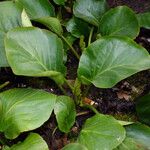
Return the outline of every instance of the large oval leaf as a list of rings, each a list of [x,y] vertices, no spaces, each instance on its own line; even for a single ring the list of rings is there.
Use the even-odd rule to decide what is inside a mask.
[[[82,35],[84,36],[88,36],[89,34],[89,28],[87,23],[80,19],[73,17],[73,18],[69,20],[66,26],[67,31],[69,32],[74,36],[78,38]]]
[[[80,79],[84,84],[88,84],[93,83],[96,87],[103,88],[109,88],[113,86],[120,81],[142,70],[144,70],[150,68],[150,58],[149,54],[145,49],[138,45],[130,39],[121,37],[105,37],[98,40],[96,41],[89,46],[83,53],[80,59],[80,61],[78,71],[78,76]]]
[[[67,145],[61,150],[88,150],[86,147],[78,143],[71,143]]]
[[[31,133],[24,141],[20,143],[19,141],[19,143],[14,145],[10,148],[7,149],[9,150],[48,150],[48,147],[46,143],[42,138],[41,136],[35,133]]]
[[[66,69],[63,63],[63,48],[62,41],[54,34],[48,31],[37,28],[32,27],[29,27],[25,28],[18,28],[13,30],[9,32],[8,33],[5,40],[5,45],[7,58],[10,65],[14,73],[18,75],[33,76],[39,76],[37,77],[44,76],[50,77],[60,84],[63,83],[65,72]]]
[[[150,125],[150,94],[146,95],[141,98],[139,98],[138,102],[137,100],[136,108],[139,119],[143,122],[149,125]]]
[[[126,127],[127,137],[131,138],[132,139],[133,139],[138,146],[140,150],[143,148],[145,150],[150,150],[150,127],[147,126],[139,123],[137,123],[127,126]]]
[[[99,149],[106,150],[104,149],[111,150],[115,148],[120,144],[121,144],[125,137],[125,129],[119,124],[117,120],[115,120],[112,116],[108,116],[100,114],[99,115],[95,115],[95,116],[87,120],[82,130],[81,131],[80,135],[78,139],[78,142],[86,146],[88,150],[97,150]]]
[[[113,150],[148,150],[146,149],[141,145],[133,140],[132,138],[126,137],[124,141],[115,149]]]
[[[20,7],[15,3],[11,1],[6,1],[8,2],[0,2],[0,67],[5,67],[9,66],[7,61],[5,52],[4,43],[4,35],[7,31],[11,29],[22,25],[21,20],[21,16],[22,8]]]
[[[134,39],[139,33],[140,28],[137,20],[136,15],[131,9],[126,6],[119,6],[110,10],[106,13],[105,13],[100,22],[99,26],[100,32],[102,35],[103,36],[108,35],[112,35],[127,36]]]
[[[0,30],[0,67],[5,67],[9,66],[7,61],[6,56],[4,44],[4,39],[5,33],[4,32]]]
[[[63,31],[60,21],[56,18],[54,17],[43,17],[41,18],[33,20],[37,22],[38,22],[44,25],[48,28],[53,32],[59,35],[62,35]]]
[[[99,22],[102,16],[107,10],[107,5],[106,0],[76,0],[75,4],[74,5],[73,11],[75,16],[84,20],[85,21],[86,21],[96,26],[100,25],[99,24]]]
[[[54,9],[50,2],[47,0],[16,0],[16,2],[17,2],[24,7],[27,13],[31,19],[37,19],[43,17],[54,16],[55,14]]]
[[[70,131],[70,129],[73,125],[75,121],[76,113],[75,109],[75,105],[73,101],[70,97],[64,96],[59,96],[57,99],[57,101],[54,109],[54,113],[55,113],[58,124],[59,129],[64,132],[66,132],[66,133]]]
[[[0,2],[0,30],[4,31],[5,32],[6,32],[11,29],[19,26],[22,26],[21,19],[22,7],[21,7],[15,3],[11,1],[6,1],[8,2]]]
[[[137,17],[139,21],[140,26],[145,28],[150,29],[150,12],[147,12],[143,13],[137,14]]]
[[[48,93],[44,91],[32,89],[11,89],[13,90],[9,90],[2,93],[0,93],[0,131],[4,133],[7,138],[12,139],[16,138],[21,132],[32,130],[41,126],[44,122],[48,120],[55,105],[56,96],[52,94]]]

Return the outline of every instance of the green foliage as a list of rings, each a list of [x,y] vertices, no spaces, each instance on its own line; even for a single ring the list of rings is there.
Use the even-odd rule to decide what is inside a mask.
[[[75,121],[76,114],[74,101],[69,97],[65,96],[59,96],[57,99],[56,104],[54,109],[54,113],[55,113],[58,124],[59,129],[64,132],[66,132],[66,133],[70,131],[70,129],[73,125]]]
[[[96,26],[99,26],[99,22],[103,14],[107,11],[108,7],[106,1],[107,0],[76,0],[76,1],[74,5],[73,12],[74,10],[74,15],[79,18],[83,19],[84,21],[88,21],[87,22]]]
[[[22,26],[25,27],[32,27],[32,24],[29,17],[28,16],[24,8],[21,15],[22,22]]]
[[[63,83],[65,72],[65,67],[63,63],[63,48],[62,41],[54,34],[48,31],[33,27],[29,27],[27,28],[19,28],[9,31],[6,37],[5,42],[6,53],[8,60],[9,63],[14,73],[18,75],[31,76],[44,77],[50,77],[56,81],[57,82],[61,84]]]
[[[150,12],[147,12],[143,13],[137,14],[137,17],[139,21],[140,26],[145,28],[150,29]]]
[[[149,12],[141,14],[136,14],[131,9],[126,6],[121,6],[108,10],[108,6],[106,0],[78,0],[74,1],[60,0],[52,0],[55,7],[47,0],[16,0],[10,1],[0,2],[0,67],[10,67],[15,75],[35,77],[47,77],[53,79],[64,95],[58,96],[52,94],[41,90],[26,88],[11,89],[0,93],[0,130],[7,139],[14,139],[19,136],[22,132],[30,131],[39,128],[42,124],[49,119],[53,110],[55,115],[59,130],[68,134],[75,122],[76,114],[76,107],[78,110],[90,108],[96,115],[86,120],[85,124],[82,129],[77,140],[64,147],[63,150],[97,150],[95,149],[110,150],[114,149],[117,150],[149,150],[150,146],[149,142],[150,138],[150,127],[143,125],[114,119],[113,117],[101,114],[91,105],[84,104],[84,100],[88,91],[90,84],[92,84],[99,88],[108,88],[112,87],[122,80],[142,70],[150,69],[150,55],[145,49],[132,40],[138,36],[140,27],[150,28]],[[2,150],[48,150],[48,146],[38,134],[32,133],[23,141],[10,147],[2,142],[5,146]],[[149,107],[149,94],[138,100],[136,107],[139,120],[149,125],[149,118],[150,114]],[[71,83],[65,78],[68,74],[67,69],[64,63],[67,59],[71,68],[70,60],[72,58],[71,54],[67,55],[70,49],[79,62],[77,77]],[[9,82],[0,84],[0,90],[4,90],[4,88]],[[78,63],[75,59],[74,63]]]
[[[150,127],[147,126],[139,123],[136,123],[128,126],[126,126],[126,130],[127,136],[128,137],[132,139],[133,139],[134,142],[136,142],[136,144],[139,148],[140,150],[142,149],[146,150],[150,150],[150,141],[149,143],[150,139]]]
[[[146,95],[142,97],[137,100],[136,108],[138,116],[140,120],[141,121],[149,125],[150,125],[150,94],[149,94],[147,95]]]
[[[9,66],[7,61],[6,56],[4,44],[4,40],[5,32],[4,32],[0,30],[0,67],[5,67]]]
[[[139,29],[140,29],[136,15],[131,9],[126,6],[118,6],[118,7],[111,9],[106,13],[103,16],[100,22],[99,27],[100,32],[102,36],[110,35],[111,36],[117,35],[118,36],[127,36],[134,39],[135,38],[136,38],[139,33]]]
[[[115,148],[120,144],[121,144],[125,137],[125,129],[119,124],[117,120],[116,120],[111,116],[104,115],[100,114],[99,114],[87,120],[82,130],[81,129],[80,135],[78,139],[78,142],[86,146],[88,150],[93,150],[101,148],[102,149],[106,149],[110,150]]]
[[[5,52],[4,43],[4,34],[10,30],[10,29],[20,26],[22,26],[21,17],[22,8],[17,5],[18,4],[11,2],[13,1],[9,1],[7,2],[0,2],[0,67],[7,67],[9,66],[7,61]]]
[[[31,133],[23,142],[19,142],[19,143],[12,146],[13,147],[7,148],[6,149],[4,148],[3,150],[48,150],[48,147],[46,143],[39,135],[35,133]]]
[[[56,4],[60,5],[64,5],[67,0],[53,0]]]
[[[21,19],[21,17],[22,7],[21,7],[17,4],[11,1],[6,1],[8,2],[0,2],[0,15],[1,13],[0,18],[0,30],[5,31],[3,32],[8,32],[9,30],[19,26],[22,26]]]
[[[72,143],[67,145],[61,150],[88,150],[86,147],[78,143]]]
[[[29,0],[16,0],[16,2],[24,8],[29,16],[32,20],[34,19],[43,18],[41,17],[55,16],[54,7],[50,4],[48,0],[31,0],[33,1]]]
[[[78,72],[78,76],[82,82],[82,83],[87,84],[93,83],[96,87],[103,88],[109,88],[113,86],[117,83],[125,78],[126,78],[137,72],[150,68],[150,58],[149,54],[145,49],[138,45],[130,39],[129,38],[121,37],[104,37],[100,39],[91,44],[83,53],[80,60],[79,65]]]
[[[63,31],[60,21],[56,18],[52,17],[44,17],[34,20],[46,26],[47,27],[53,32],[59,35],[62,35]]]
[[[88,24],[80,19],[74,17],[72,18],[71,18],[68,22],[66,26],[67,31],[71,33],[71,34],[77,38],[80,38],[82,35],[87,36],[88,36],[89,32],[89,29]]]
[[[4,133],[7,138],[12,139],[16,138],[21,132],[28,131],[35,129],[39,127],[46,121],[47,121],[55,105],[56,97],[55,95],[48,93],[44,91],[32,89],[28,88],[29,89],[14,89],[10,90],[0,93],[0,131]]]

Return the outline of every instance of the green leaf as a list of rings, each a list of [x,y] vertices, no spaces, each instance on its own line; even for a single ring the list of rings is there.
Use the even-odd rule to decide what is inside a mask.
[[[74,17],[68,21],[66,25],[66,28],[68,32],[69,32],[74,36],[78,38],[80,38],[81,35],[88,36],[90,31],[89,30],[88,24],[80,19]]]
[[[58,124],[59,129],[64,132],[66,132],[66,133],[70,131],[70,129],[73,125],[75,121],[76,113],[75,109],[75,105],[73,101],[70,97],[64,96],[60,96],[57,98],[57,102],[54,109],[54,113],[55,113]]]
[[[118,6],[118,7],[111,9],[107,12],[105,13],[100,22],[99,27],[100,32],[102,36],[108,35],[127,36],[134,39],[139,33],[140,28],[137,20],[136,15],[131,9],[126,6]]]
[[[140,145],[131,138],[127,137],[125,139],[115,150],[147,150],[142,146]]]
[[[7,61],[5,52],[4,43],[4,36],[7,31],[13,28],[20,26],[22,26],[21,20],[21,16],[22,8],[21,8],[15,3],[11,1],[6,1],[8,2],[0,2],[0,67],[7,67],[9,66]]]
[[[78,143],[72,143],[67,145],[61,150],[88,150],[86,147]]]
[[[83,20],[88,22],[89,23],[94,25],[97,26],[99,25],[99,22],[102,16],[107,10],[107,4],[106,0],[76,0],[76,1],[73,8],[74,15],[79,18],[83,19]]]
[[[96,87],[103,88],[108,88],[112,87],[117,83],[122,80],[140,71],[145,70],[150,68],[150,56],[148,52],[143,48],[130,39],[129,38],[121,37],[104,37],[100,39],[91,44],[83,53],[80,59],[78,71],[78,76],[82,82],[82,83],[87,84],[93,83]]]
[[[37,19],[42,17],[55,16],[55,13],[54,8],[48,0],[16,0],[16,2],[20,4],[22,6],[23,6],[27,13],[31,20],[32,19]]]
[[[32,27],[32,24],[24,8],[21,15],[22,23],[23,27]]]
[[[15,3],[11,1],[7,1],[5,2],[0,2],[0,30],[5,31],[3,32],[8,32],[9,30],[19,26],[22,26],[21,18],[22,8],[23,7],[21,7]]]
[[[17,137],[21,132],[29,131],[37,128],[41,126],[44,122],[48,120],[55,105],[56,97],[56,96],[47,92],[40,90],[32,89],[28,88],[30,89],[13,89],[0,93],[0,130],[2,133],[3,131],[7,139],[13,139]]]
[[[8,150],[48,150],[48,147],[45,141],[43,140],[41,136],[35,133],[31,133],[24,141],[13,146]]]
[[[149,125],[150,125],[150,94],[146,95],[138,99],[136,106],[137,113],[140,120],[141,121]]]
[[[60,5],[64,5],[67,0],[53,0],[56,4]]]
[[[16,75],[32,76],[43,77],[49,77],[56,81],[58,84],[62,84],[64,81],[64,77],[66,70],[66,69],[63,63],[63,46],[62,42],[55,34],[50,32],[46,30],[42,30],[38,28],[32,27],[27,27],[25,28],[17,28],[10,31],[8,33],[5,40],[5,45],[7,58],[10,65],[13,71]]]
[[[150,29],[150,12],[147,12],[143,13],[137,14],[138,22],[139,20],[140,27],[144,27],[145,28]]]
[[[0,67],[8,67],[9,65],[6,58],[6,54],[4,44],[4,39],[5,33],[4,32],[0,30]]]
[[[59,35],[62,35],[63,31],[60,21],[56,18],[52,17],[44,17],[42,18],[37,19],[33,20],[36,21],[46,26],[47,27],[53,32]]]
[[[150,129],[149,127],[139,123],[134,123],[134,124],[127,126],[126,127],[126,132],[127,134],[125,140],[114,150],[150,150],[150,145],[148,141],[149,141],[150,137]]]
[[[95,115],[95,116],[87,120],[83,128],[80,133],[78,140],[79,143],[82,144],[87,147],[88,150],[94,150],[99,149],[99,148],[103,150],[108,149],[106,150],[111,150],[115,148],[120,144],[121,144],[125,137],[125,130],[118,122],[118,121],[111,116],[110,116],[99,114],[100,115]]]

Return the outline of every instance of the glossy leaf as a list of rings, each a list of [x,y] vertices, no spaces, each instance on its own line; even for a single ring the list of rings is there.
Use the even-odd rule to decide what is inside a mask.
[[[62,84],[64,80],[65,71],[66,69],[63,63],[63,48],[62,41],[54,34],[46,30],[42,30],[38,28],[31,27],[27,27],[25,28],[18,28],[10,31],[7,35],[5,41],[5,45],[7,58],[10,65],[13,71],[16,75],[32,76],[43,77],[49,77],[56,81],[57,83]]]
[[[67,31],[69,32],[74,36],[78,38],[80,38],[81,35],[86,36],[90,35],[89,34],[89,29],[88,24],[80,19],[73,17],[73,18],[69,20],[66,26]]]
[[[107,149],[107,150],[111,150],[115,148],[120,144],[121,144],[125,137],[125,129],[119,124],[117,120],[110,116],[99,114],[100,115],[95,115],[95,116],[87,120],[83,128],[80,133],[80,135],[78,139],[78,142],[82,144],[87,147],[88,150],[95,150],[101,148],[102,150]]]
[[[106,0],[76,0],[76,1],[73,8],[74,15],[79,18],[83,19],[83,20],[88,22],[89,23],[94,25],[97,26],[99,25],[99,22],[102,16],[107,10],[107,5]]]
[[[136,107],[137,113],[140,120],[145,123],[149,125],[150,125],[150,94],[146,95],[140,98],[139,99],[137,102]]]
[[[137,14],[137,17],[139,21],[140,26],[145,28],[150,29],[150,12],[147,12],[143,13]]]
[[[48,0],[16,0],[16,2],[20,4],[25,9],[27,13],[31,20],[32,19],[37,19],[43,17],[53,16],[55,15],[54,8]]]
[[[54,0],[55,3],[59,5],[64,5],[67,0]]]
[[[7,91],[0,93],[0,130],[2,133],[3,131],[7,139],[13,139],[17,137],[21,132],[28,131],[35,129],[41,126],[44,122],[48,120],[55,105],[56,96],[47,92],[39,90],[33,89],[12,89]]]
[[[8,67],[9,65],[7,61],[5,50],[4,43],[4,39],[5,33],[4,32],[0,30],[0,67]]]
[[[143,48],[135,43],[135,42],[128,38],[122,37],[105,37],[96,41],[89,46],[83,53],[80,59],[78,71],[78,76],[82,83],[87,84],[93,83],[96,87],[103,88],[108,88],[112,87],[117,83],[122,80],[140,71],[145,70],[150,68],[150,57],[148,52]]]
[[[67,145],[61,150],[88,150],[86,147],[78,143],[72,143]]]
[[[4,31],[5,32],[9,31],[9,30],[19,26],[22,26],[21,19],[22,7],[21,7],[15,3],[11,1],[8,1],[4,2],[0,2],[0,30]]]
[[[42,138],[41,136],[35,133],[31,133],[24,141],[15,145],[8,149],[11,150],[48,150],[48,147],[46,143]]]
[[[127,137],[125,139],[115,150],[140,150],[138,149],[143,150],[147,150],[141,145],[140,145],[131,138]]]
[[[4,43],[4,34],[9,30],[16,27],[21,26],[22,26],[21,20],[21,16],[22,8],[21,8],[17,5],[11,1],[6,1],[8,2],[0,2],[0,67],[7,67],[9,66],[7,61],[5,52]]]
[[[149,143],[150,139],[150,127],[147,126],[139,123],[137,123],[127,126],[126,127],[127,137],[131,138],[135,141],[138,146],[140,150],[142,150],[143,147],[144,149],[145,150],[150,150],[150,141]]]
[[[110,10],[106,13],[105,13],[100,22],[99,27],[101,35],[104,36],[109,35],[126,36],[134,39],[139,33],[140,28],[137,20],[136,15],[131,9],[126,6],[119,6]]]
[[[63,31],[60,21],[56,18],[52,17],[42,17],[44,18],[40,18],[33,21],[36,21],[44,25],[48,28],[53,32],[59,35],[62,35]]]
[[[75,121],[76,113],[75,109],[75,105],[73,101],[70,97],[64,96],[60,96],[57,98],[57,102],[54,109],[54,113],[55,113],[58,124],[59,129],[64,132],[66,132],[66,133],[70,131],[70,129],[73,125]]]

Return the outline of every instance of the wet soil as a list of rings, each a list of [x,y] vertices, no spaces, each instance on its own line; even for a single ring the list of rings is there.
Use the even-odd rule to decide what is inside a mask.
[[[88,98],[95,102],[95,105],[98,111],[106,114],[110,114],[117,118],[117,119],[130,121],[137,120],[135,105],[137,99],[141,96],[146,94],[150,92],[150,69],[136,74],[124,80],[119,83],[114,87],[109,89],[99,89],[93,86],[92,85],[88,92],[87,97]],[[77,108],[78,114],[75,125],[74,125],[69,134],[65,134],[61,132],[57,129],[57,125],[54,114],[53,114],[45,124],[32,132],[38,132],[44,139],[48,145],[51,150],[60,150],[63,146],[76,139],[82,126],[86,119],[94,115],[90,110]],[[8,81],[11,83],[1,91],[13,88],[18,87],[24,88],[29,87],[40,89],[59,95],[63,94],[62,93],[54,82],[48,78],[35,78],[29,77],[17,76],[13,74],[10,68],[2,68],[0,71],[0,84]],[[150,10],[150,0],[127,0],[129,1],[123,0],[108,0],[111,7],[122,5],[127,5],[133,9],[137,12],[144,12]],[[66,63],[67,69],[68,67],[67,73],[67,77],[69,80],[73,80],[76,78],[77,74],[76,75],[78,64],[78,60],[71,54],[73,53],[68,52],[68,59]],[[145,29],[141,29],[140,35],[137,37],[135,41],[144,47],[150,52],[150,30]],[[12,141],[8,141],[9,145],[16,143],[21,140],[24,140],[28,134],[28,132],[22,134],[16,139]]]

